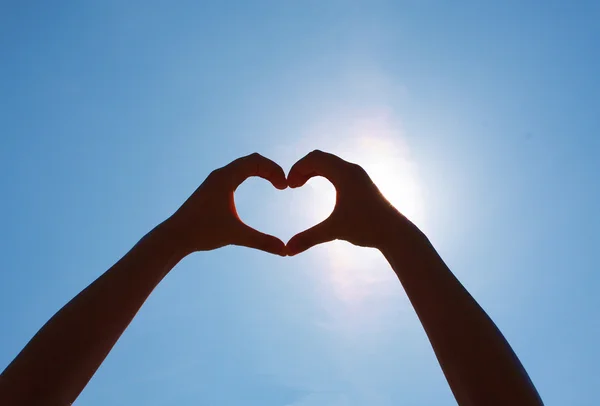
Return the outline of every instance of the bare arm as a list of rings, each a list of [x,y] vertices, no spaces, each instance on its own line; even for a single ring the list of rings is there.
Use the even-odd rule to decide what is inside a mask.
[[[260,176],[272,182],[275,187],[282,189],[287,186],[282,168],[257,153],[234,161],[225,167],[213,172],[176,213],[145,236],[119,261],[66,305],[47,322],[0,376],[0,405],[70,405],[83,389],[155,287],[181,259],[191,252],[209,250],[232,244],[251,247],[284,256],[285,246],[279,239],[256,231],[240,221],[235,210],[233,194],[238,185],[250,176]]]
[[[397,224],[398,230],[380,248],[399,278],[421,321],[455,397],[460,405],[541,405],[542,401],[521,363],[502,334],[490,318],[448,268],[425,237],[419,233],[409,237],[410,241],[402,238],[403,232],[401,224]]]
[[[336,186],[337,199],[334,211],[328,219],[312,228],[293,237],[287,244],[290,256],[299,253],[317,244],[336,239],[346,240],[356,245],[377,248],[384,254],[400,280],[425,330],[457,402],[462,406],[483,405],[542,405],[542,401],[523,367],[508,343],[493,322],[446,266],[426,237],[407,219],[387,202],[362,168],[330,154],[314,151],[294,165],[288,176],[289,187],[298,187],[314,176],[325,176]]]

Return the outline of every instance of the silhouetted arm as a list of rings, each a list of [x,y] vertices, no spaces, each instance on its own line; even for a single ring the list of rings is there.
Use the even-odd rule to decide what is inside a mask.
[[[285,246],[279,239],[256,231],[240,221],[235,210],[233,194],[238,185],[250,176],[260,176],[272,182],[276,188],[286,188],[285,174],[279,166],[257,153],[234,161],[225,167],[213,172],[176,213],[145,236],[119,261],[66,305],[48,321],[0,376],[0,405],[22,406],[49,405],[70,405],[83,389],[152,291],[174,266],[189,253],[214,249],[231,244],[246,246],[285,256]]]
[[[15,405],[70,405],[82,390],[123,332],[151,292],[162,279],[185,254],[176,248],[168,236],[166,225],[161,225],[149,233],[128,253],[105,273],[68,303],[46,323],[2,374],[0,385],[0,404]]]
[[[314,151],[294,165],[288,176],[289,187],[298,187],[314,176],[323,176],[329,179],[337,189],[336,205],[330,217],[321,223],[293,237],[287,244],[289,254],[294,255],[320,243],[337,239],[346,240],[356,245],[377,248],[384,254],[399,278],[425,330],[457,402],[462,406],[485,405],[541,405],[542,401],[522,365],[497,327],[446,266],[424,234],[413,224],[387,202],[362,168],[330,154]]]
[[[396,230],[387,241],[378,247],[388,260],[401,282],[424,328],[455,397],[460,405],[541,405],[542,401],[521,363],[500,331],[489,317],[447,267],[424,235],[415,231],[413,235],[407,235],[405,225],[397,221]]]

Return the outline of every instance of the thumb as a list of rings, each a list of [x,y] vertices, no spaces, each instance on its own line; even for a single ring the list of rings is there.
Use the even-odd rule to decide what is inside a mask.
[[[260,250],[273,254],[282,256],[286,256],[286,248],[284,243],[276,237],[261,232],[245,224],[241,223],[241,227],[237,233],[237,237],[233,243],[234,245],[243,246]]]
[[[289,240],[286,246],[288,255],[292,256],[302,252],[316,245],[337,239],[332,222],[331,217],[322,222],[304,231],[297,234]]]

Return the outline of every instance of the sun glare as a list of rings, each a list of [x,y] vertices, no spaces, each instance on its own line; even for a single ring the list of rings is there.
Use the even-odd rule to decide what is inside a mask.
[[[422,225],[424,220],[423,199],[419,184],[416,166],[410,155],[410,151],[398,131],[394,130],[385,116],[374,120],[366,120],[355,127],[351,138],[346,133],[344,145],[333,145],[329,150],[345,159],[360,165],[365,169],[385,197],[403,214],[418,225]],[[355,302],[369,295],[376,290],[379,294],[381,284],[389,278],[384,260],[377,251],[355,247],[346,242],[336,241],[325,245],[322,250],[330,267],[331,284],[338,298],[348,302]],[[322,220],[329,215],[335,203],[335,189],[324,179],[316,179],[308,183],[322,203],[312,207],[312,215],[315,222]]]

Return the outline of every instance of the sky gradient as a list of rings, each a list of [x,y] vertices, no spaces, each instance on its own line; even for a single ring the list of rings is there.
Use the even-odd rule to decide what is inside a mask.
[[[101,2],[0,2],[0,211],[4,214],[0,236],[0,370],[8,364],[33,335],[62,306],[127,252],[145,233],[175,211],[212,170],[255,150],[276,161],[285,169],[314,148],[326,150],[363,165],[391,202],[425,231],[451,269],[501,329],[526,368],[546,405],[597,405],[600,376],[599,260],[600,244],[600,114],[600,5],[592,1],[521,1],[483,2],[403,1],[183,2],[109,0]],[[186,257],[156,289],[77,401],[76,406],[123,405],[199,405],[323,406],[454,405],[454,400],[420,324],[392,270],[378,252],[335,241],[293,258],[281,258],[245,248],[231,247]],[[297,190],[277,191],[262,179],[250,179],[235,192],[240,218],[256,228],[286,239],[327,216],[334,204],[333,186],[320,178]]]

